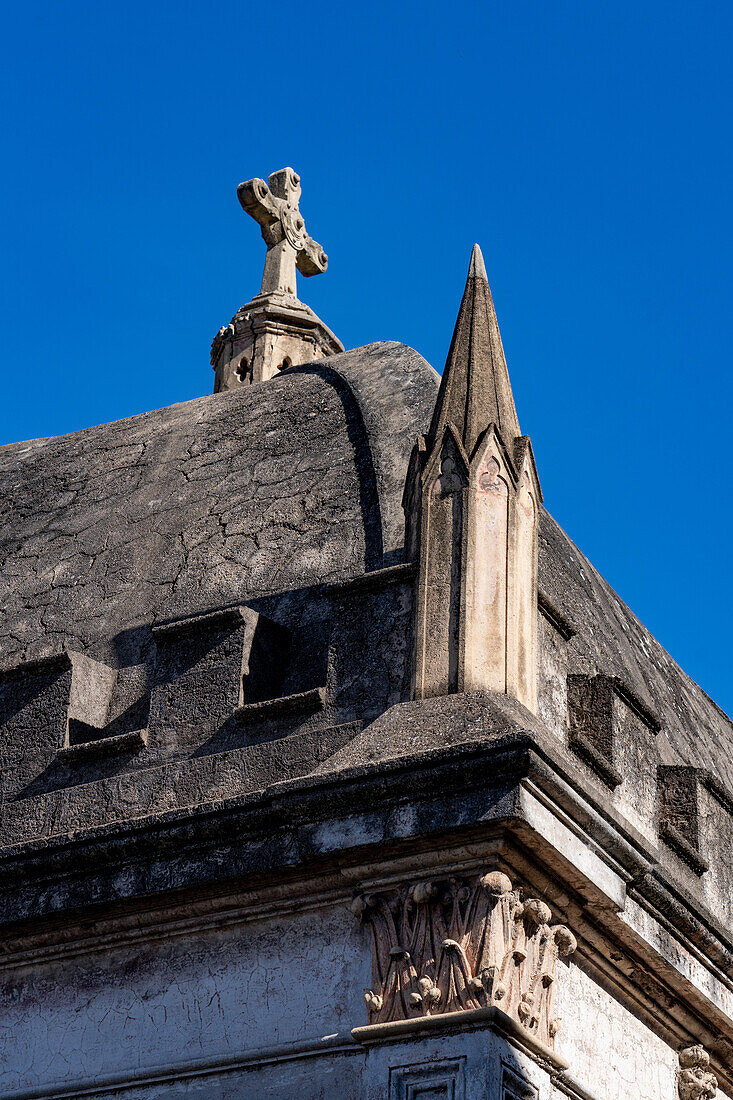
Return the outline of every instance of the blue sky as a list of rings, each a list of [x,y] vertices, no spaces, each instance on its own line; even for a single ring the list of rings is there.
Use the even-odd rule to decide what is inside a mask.
[[[213,381],[207,353],[213,333],[259,288],[265,246],[236,201],[236,183],[291,164],[302,175],[306,225],[331,257],[327,275],[300,281],[300,294],[350,347],[379,339],[402,339],[442,369],[474,239],[482,246],[499,316],[522,427],[532,435],[548,508],[663,644],[721,705],[732,712],[729,460],[731,434],[732,204],[733,4],[721,2],[530,2],[339,4],[192,2],[26,3],[3,5],[0,83],[3,109],[0,322],[4,399],[0,413],[0,442],[60,433],[208,393]]]

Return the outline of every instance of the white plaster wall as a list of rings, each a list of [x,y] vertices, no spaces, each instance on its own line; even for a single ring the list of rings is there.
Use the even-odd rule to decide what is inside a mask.
[[[565,1095],[536,1063],[489,1030],[414,1039],[365,1050],[350,1044],[350,1028],[367,1022],[362,989],[370,984],[371,947],[368,935],[344,905],[213,931],[203,931],[138,947],[122,947],[97,955],[6,973],[0,987],[0,1098],[114,1097],[118,1100],[247,1100],[404,1100],[389,1074],[410,1066],[439,1066],[442,1060],[463,1059],[461,1100],[499,1100],[502,1069],[507,1066],[530,1087],[532,1100],[558,1100]],[[581,965],[572,961],[559,967],[555,1012],[563,1018],[557,1049],[570,1063],[570,1071],[596,1100],[676,1100],[677,1053],[592,980]],[[244,1065],[248,1055],[263,1048],[272,1050],[261,1068]],[[313,1054],[318,1041],[328,1036],[340,1048]],[[307,1052],[292,1045],[313,1040]]]
[[[344,1032],[366,1021],[362,989],[370,984],[370,945],[368,937],[345,905],[219,931],[208,931],[157,943],[47,965],[4,976],[0,990],[0,1064],[2,1068],[2,1097],[24,1088],[89,1081],[103,1075],[164,1067],[193,1060],[238,1055],[255,1048]]]
[[[584,972],[581,965],[571,961],[560,968],[556,992],[556,1011],[562,1020],[561,1031],[556,1042],[556,1049],[570,1062],[572,1074],[599,1100],[677,1100],[676,1073],[678,1065],[677,1053]]]

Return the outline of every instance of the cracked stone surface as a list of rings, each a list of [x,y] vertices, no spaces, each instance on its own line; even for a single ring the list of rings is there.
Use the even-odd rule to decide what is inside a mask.
[[[3,667],[58,651],[64,644],[117,666],[137,663],[133,628],[140,624],[246,600],[256,595],[337,580],[392,561],[402,544],[401,483],[415,428],[429,417],[434,372],[418,354],[400,345],[381,343],[335,357],[324,367],[295,369],[263,385],[210,396],[69,435],[16,444],[0,449],[0,483],[5,515],[0,554],[0,661]]]
[[[517,793],[518,759],[531,744],[562,774],[572,773],[609,822],[637,830],[652,849],[659,844],[657,765],[682,763],[712,770],[733,789],[733,725],[643,627],[545,511],[540,521],[540,707],[536,718],[510,697],[478,693],[409,701],[414,571],[403,560],[402,490],[412,444],[429,423],[440,379],[417,353],[397,343],[379,343],[285,372],[266,384],[241,388],[62,437],[16,444],[0,450],[0,485],[5,507],[0,547],[0,911],[5,969],[0,1041],[6,1089],[44,1089],[46,1097],[112,1089],[120,1096],[183,1096],[160,1076],[191,1060],[241,1058],[243,1048],[337,1037],[364,1020],[362,990],[369,980],[370,947],[348,907],[352,873],[415,844],[428,863],[434,837],[453,837],[452,852],[481,829],[528,828]],[[673,1094],[678,1055],[575,961],[563,969],[559,999],[563,1041],[582,1085],[596,1089],[599,1048],[614,1062],[600,1096],[623,1100]],[[703,845],[720,856],[703,883],[662,850],[662,869],[713,916],[671,960],[697,996],[719,996],[702,951],[730,973],[730,957],[712,937],[713,919],[731,924],[731,819],[706,787],[699,795]],[[622,682],[626,701],[614,698],[614,762],[624,780],[610,792],[567,747],[567,677],[599,675]],[[466,1052],[466,1100],[501,1092],[505,1049],[494,1032],[416,1040],[421,1061]],[[280,1067],[203,1078],[206,1095],[311,1096],[314,1061],[288,1058]],[[362,1053],[349,1043],[331,1062],[323,1097],[349,1096],[358,1055],[370,1098],[382,1097],[392,1063],[406,1059],[402,1043]],[[128,752],[68,761],[67,716],[83,727],[146,735]],[[661,957],[667,949],[642,902],[627,898],[628,929]],[[548,1100],[557,1092],[535,1064],[512,1056],[521,1094]],[[278,666],[272,691],[257,680],[254,620],[272,642],[266,660]],[[658,1010],[662,981],[627,973]],[[12,672],[18,663],[58,653],[66,645],[73,655]],[[255,709],[241,719],[245,663]],[[249,883],[249,913],[235,914],[241,883]],[[168,621],[235,605],[245,611],[199,615],[195,624]],[[297,697],[316,697],[313,706],[289,709]],[[172,916],[181,926],[169,939],[166,922]],[[130,920],[120,941],[114,920]]]
[[[134,715],[144,689],[151,623],[212,608],[259,601],[260,610],[292,625],[303,654],[332,628],[328,672],[295,667],[284,691],[306,691],[328,681],[329,708],[323,718],[265,723],[258,736],[266,745],[239,762],[224,734],[207,748],[171,733],[135,762],[80,772],[75,785],[33,788],[33,768],[41,774],[56,750],[52,743],[42,764],[26,760],[20,740],[35,738],[32,721],[3,752],[4,772],[12,771],[27,797],[7,807],[5,822],[15,836],[42,834],[115,819],[122,804],[128,817],[200,802],[212,788],[222,796],[265,787],[272,780],[395,755],[398,739],[383,740],[379,725],[355,739],[349,731],[326,737],[322,732],[358,720],[369,722],[404,697],[404,671],[409,655],[410,585],[375,598],[351,597],[335,621],[316,589],[402,560],[403,528],[401,497],[413,439],[429,424],[440,378],[417,353],[397,343],[377,343],[285,372],[265,385],[249,386],[53,439],[15,444],[0,450],[0,482],[6,519],[0,543],[0,664],[6,668],[67,648],[126,671],[110,714]],[[561,730],[565,720],[564,684],[567,673],[616,675],[657,717],[663,729],[651,747],[641,740],[628,758],[628,770],[653,775],[657,760],[710,768],[733,789],[733,725],[654,640],[545,511],[540,524],[540,589],[576,632],[566,641],[548,627],[543,645],[544,722]],[[414,741],[404,746],[405,754],[441,736],[426,714],[414,720]],[[284,773],[277,738],[297,732],[303,748],[291,751]],[[449,696],[450,728],[463,723],[463,701]],[[141,786],[129,772],[144,763],[149,782]],[[175,763],[175,800],[164,771]]]

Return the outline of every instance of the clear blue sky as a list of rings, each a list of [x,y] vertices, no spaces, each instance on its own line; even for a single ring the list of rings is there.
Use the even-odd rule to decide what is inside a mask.
[[[474,239],[484,248],[523,429],[532,435],[548,508],[673,655],[729,712],[733,711],[729,456],[731,438],[733,78],[733,6],[726,0],[611,2],[349,3],[45,2],[4,4],[0,81],[3,106],[0,323],[3,378],[0,442],[65,432],[208,393],[213,382],[207,354],[212,335],[259,286],[265,246],[235,200],[238,181],[291,165],[303,176],[302,208],[310,231],[330,255],[328,274],[300,282],[300,292],[349,347],[379,339],[405,340],[442,369]]]

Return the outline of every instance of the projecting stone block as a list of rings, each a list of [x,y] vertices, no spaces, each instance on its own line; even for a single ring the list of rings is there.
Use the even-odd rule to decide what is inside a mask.
[[[615,788],[621,783],[621,777],[614,765],[614,733],[613,710],[614,687],[611,678],[601,675],[594,676],[570,675],[567,682],[568,697],[569,740],[571,748],[589,764],[608,786]]]
[[[245,643],[243,659],[241,703],[247,705],[277,698],[280,694],[287,667],[290,647],[290,631],[261,614],[245,608],[246,618]]]
[[[68,654],[62,653],[15,667],[0,673],[0,726],[3,748],[3,766],[0,776],[2,790],[6,797],[22,789],[51,763],[66,743],[68,713],[72,676],[72,666]]]
[[[151,741],[159,748],[183,751],[203,742],[220,729],[243,703],[257,702],[278,695],[284,673],[287,650],[288,632],[250,608],[239,607],[154,626],[153,633],[157,652],[150,710]]]
[[[707,871],[709,866],[701,850],[700,813],[700,782],[703,774],[701,770],[690,766],[665,766],[658,768],[660,825],[660,836],[695,873],[700,875]]]
[[[104,729],[107,724],[117,679],[118,671],[83,654],[72,654],[73,671],[69,706],[68,743],[71,745],[95,741],[104,736]]]
[[[594,676],[570,674],[567,678],[567,693],[569,736],[569,745],[596,773],[608,787],[615,788],[622,784],[623,774],[619,767],[619,758],[623,755],[621,741],[626,737],[634,735],[628,731],[630,716],[654,732],[658,731],[659,723],[640,701],[615,677],[599,674]]]
[[[409,699],[410,655],[408,644],[413,603],[414,566],[410,562],[375,571],[332,589],[334,602],[333,623],[329,641],[328,687],[330,700],[341,720],[364,720],[374,717],[393,705]]]

